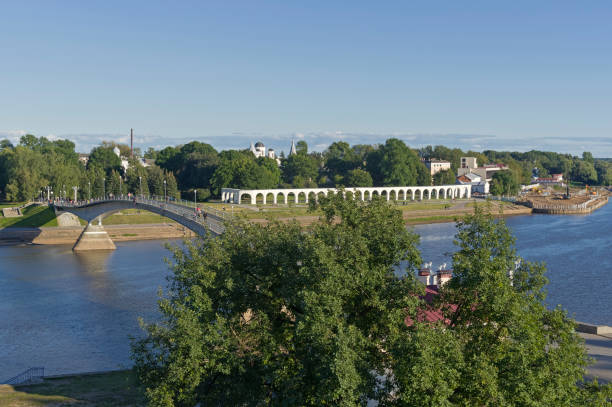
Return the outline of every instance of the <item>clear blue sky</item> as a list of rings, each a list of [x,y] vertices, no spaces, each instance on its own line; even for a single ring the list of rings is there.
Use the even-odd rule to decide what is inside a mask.
[[[287,151],[291,137],[304,138],[318,150],[335,139],[369,143],[394,135],[412,145],[440,143],[475,149],[498,148],[525,150],[533,147],[578,154],[586,149],[598,156],[612,156],[612,3],[608,1],[404,1],[400,2],[194,1],[45,1],[3,1],[0,11],[0,136],[14,137],[26,131],[37,135],[73,138],[84,151],[101,140],[127,134],[134,126],[140,145],[162,145],[194,139],[210,142],[218,148],[241,148],[249,140],[263,139],[269,145]]]

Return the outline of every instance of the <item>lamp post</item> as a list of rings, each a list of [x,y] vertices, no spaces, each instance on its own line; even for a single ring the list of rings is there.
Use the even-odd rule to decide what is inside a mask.
[[[139,176],[139,190],[141,198],[142,200],[142,178],[143,177]]]
[[[106,199],[105,188],[105,178],[103,178],[103,199]]]
[[[196,197],[197,195],[197,190],[198,189],[194,188],[194,207],[197,207],[197,201]]]
[[[122,185],[122,178],[120,174],[119,177],[119,182],[120,186],[119,195],[121,197],[123,196]]]
[[[91,200],[91,183],[92,182],[88,181],[88,199]]]
[[[79,188],[77,187],[79,186],[74,186],[72,187],[74,191],[74,201],[76,204],[77,198],[77,192]]]
[[[63,184],[62,192],[63,194],[63,200],[67,199],[66,198],[66,195],[65,184]]]
[[[166,184],[166,180],[163,181],[164,187],[164,201],[168,200],[167,199]]]

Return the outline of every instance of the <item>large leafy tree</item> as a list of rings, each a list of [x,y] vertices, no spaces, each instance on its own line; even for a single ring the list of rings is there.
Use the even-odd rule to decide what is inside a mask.
[[[520,187],[512,171],[499,171],[494,173],[490,187],[491,194],[500,196],[503,195],[511,196],[517,194]]]
[[[446,319],[428,324],[418,317],[427,304],[417,296],[422,290],[412,276],[420,260],[416,236],[405,228],[400,213],[378,198],[368,204],[335,198],[321,200],[322,220],[306,231],[296,223],[257,225],[237,220],[217,239],[206,239],[175,250],[169,290],[159,303],[163,321],[145,325],[146,337],[133,343],[135,367],[152,406],[235,405],[365,405],[369,399],[386,406],[605,406],[611,388],[582,382],[587,359],[584,348],[573,330],[574,324],[561,309],[547,310],[543,303],[543,265],[518,262],[509,230],[477,207],[475,214],[458,223],[458,251],[453,260],[455,276],[441,291],[437,304]],[[407,275],[398,276],[397,267],[403,260]]]
[[[121,159],[113,151],[112,147],[101,146],[93,148],[90,154],[87,166],[88,168],[97,167],[101,168],[109,175],[114,171],[121,172]]]
[[[436,405],[463,406],[550,406],[606,405],[602,393],[596,391],[597,385],[582,385],[588,360],[581,340],[574,331],[574,323],[560,307],[549,311],[544,304],[546,279],[543,264],[524,261],[517,256],[514,246],[514,239],[503,221],[495,221],[491,214],[477,207],[475,213],[458,222],[456,241],[459,250],[453,255],[453,279],[441,289],[438,303],[448,320],[443,332],[439,328],[429,327],[444,339],[445,344],[438,353],[439,364],[446,366],[437,371],[430,370],[434,365],[422,364],[406,382],[397,384],[399,388],[420,386],[419,382],[432,377],[446,384],[439,388],[421,388],[443,397]],[[409,344],[410,353],[418,358],[404,359],[406,370],[431,354],[419,342]],[[405,401],[407,405],[433,405],[430,401],[422,404],[423,396],[410,392]],[[435,339],[429,337],[426,342],[435,343]],[[610,396],[610,387],[603,390]]]
[[[315,187],[319,171],[319,167],[317,158],[311,155],[305,154],[293,154],[283,161],[281,166],[283,181],[291,185],[298,187],[303,187],[305,183],[315,183]]]
[[[360,169],[349,170],[344,180],[345,186],[350,187],[369,187],[373,186],[373,182],[372,178],[368,172],[364,170]]]
[[[384,351],[399,331],[408,332],[404,323],[405,311],[416,306],[419,299],[411,294],[417,289],[415,279],[397,277],[394,269],[404,260],[411,272],[420,263],[416,235],[406,229],[400,213],[381,200],[365,205],[335,197],[330,201],[322,199],[325,218],[307,233],[296,223],[287,224],[273,223],[263,226],[238,221],[226,229],[226,233],[217,239],[208,239],[175,252],[172,282],[167,295],[160,303],[163,323],[147,325],[148,336],[134,345],[134,357],[137,371],[144,382],[152,405],[166,406],[219,405],[356,405],[376,396],[376,385],[380,377],[386,374],[392,355]]]
[[[433,177],[433,184],[436,185],[452,185],[456,183],[455,173],[454,173],[452,169],[448,169],[450,170],[445,170],[437,172]]]
[[[404,142],[398,139],[393,138],[387,140],[379,149],[370,153],[367,158],[367,169],[372,176],[375,185],[388,186],[425,185],[430,185],[431,180],[429,171],[421,161],[415,151],[411,150]]]

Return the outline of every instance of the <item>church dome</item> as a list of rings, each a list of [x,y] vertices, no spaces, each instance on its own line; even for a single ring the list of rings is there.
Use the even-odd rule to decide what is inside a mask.
[[[263,143],[261,142],[257,142],[255,145],[256,149],[257,148],[265,147]]]

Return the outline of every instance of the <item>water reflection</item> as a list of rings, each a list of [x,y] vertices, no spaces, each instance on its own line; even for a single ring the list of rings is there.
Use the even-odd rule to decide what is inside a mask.
[[[161,241],[119,242],[116,251],[73,254],[70,246],[22,246],[0,247],[0,374],[10,377],[32,366],[45,366],[47,374],[116,369],[130,364],[128,335],[139,336],[138,316],[150,321],[157,318],[157,289],[165,286],[168,269],[162,258],[168,254]]]
[[[104,273],[108,271],[108,261],[111,255],[112,255],[112,251],[100,250],[102,251],[91,251],[87,252],[85,251],[75,252],[74,255],[76,260],[79,264],[82,271],[89,273]]]

